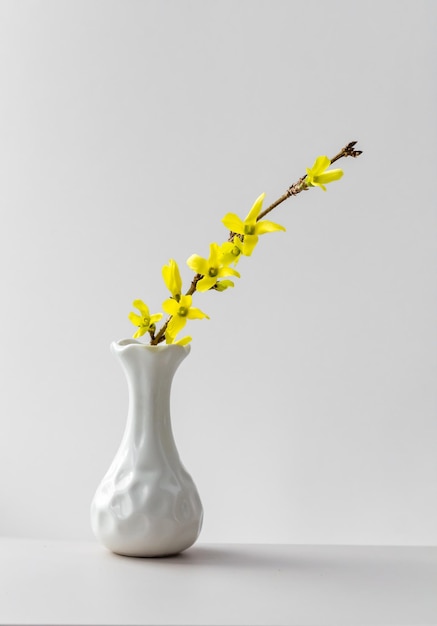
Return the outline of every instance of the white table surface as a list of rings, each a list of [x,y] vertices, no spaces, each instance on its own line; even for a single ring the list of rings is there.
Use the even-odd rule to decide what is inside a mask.
[[[425,626],[437,624],[437,547],[372,547],[215,544],[198,544],[179,556],[162,559],[138,559],[113,555],[95,543],[25,540],[0,538],[0,624],[162,625],[273,625],[302,626],[404,625]]]

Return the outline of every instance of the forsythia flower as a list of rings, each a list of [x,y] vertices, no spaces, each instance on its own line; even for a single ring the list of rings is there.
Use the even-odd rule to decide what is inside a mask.
[[[143,335],[150,330],[154,330],[154,326],[162,317],[162,313],[158,313],[151,316],[147,305],[141,300],[135,300],[132,305],[139,310],[141,315],[131,312],[128,317],[133,324],[139,328],[132,337],[137,338]]]
[[[222,253],[217,243],[210,243],[210,255],[208,259],[203,258],[195,254],[191,255],[187,261],[187,265],[195,272],[203,276],[197,283],[196,287],[197,291],[203,292],[208,290],[214,286],[219,278],[226,277],[232,275],[240,278],[239,272],[229,267],[223,263]]]
[[[328,171],[326,171],[331,163],[330,159],[326,156],[319,156],[315,161],[312,168],[306,168],[307,175],[304,182],[309,186],[316,186],[321,187],[325,192],[326,190],[325,184],[338,180],[343,176],[343,171],[340,169],[335,169]]]
[[[210,318],[206,314],[199,309],[191,306],[192,304],[192,295],[181,295],[179,302],[172,298],[165,300],[162,305],[165,312],[172,316],[168,324],[166,335],[167,343],[173,343],[175,337],[182,329],[185,326],[187,319],[195,319]]]
[[[258,241],[259,235],[280,230],[285,231],[286,229],[282,226],[264,219],[257,222],[257,218],[260,213],[265,194],[261,194],[257,199],[243,222],[236,214],[230,213],[226,214],[222,221],[225,226],[231,231],[244,236],[242,251],[245,256],[250,256]]]
[[[180,300],[182,289],[182,282],[178,266],[175,260],[171,259],[168,265],[164,265],[162,269],[162,273],[164,281],[168,289],[171,293],[174,298],[178,301]]]
[[[232,242],[228,241],[223,243],[221,246],[222,260],[225,265],[229,265],[231,263],[237,264],[240,258],[243,253],[243,241],[236,234],[233,238]]]

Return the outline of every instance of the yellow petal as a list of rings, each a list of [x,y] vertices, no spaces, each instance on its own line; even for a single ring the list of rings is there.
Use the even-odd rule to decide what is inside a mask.
[[[203,258],[196,254],[192,254],[187,260],[187,265],[196,273],[203,275],[207,274],[208,270],[208,264],[207,260]]]
[[[149,309],[147,305],[141,300],[137,299],[138,300],[134,300],[133,305],[136,308],[140,311],[143,316],[149,316]]]
[[[255,232],[258,236],[266,233],[278,231],[286,231],[285,227],[267,220],[262,220],[256,223]]]
[[[320,156],[318,157],[317,157],[311,169],[311,174],[312,172],[313,176],[317,176],[327,169],[331,163],[330,159],[326,156]]]
[[[233,242],[227,241],[221,244],[221,250],[222,254],[227,254],[231,252],[234,246]]]
[[[343,171],[340,169],[332,169],[334,170],[329,170],[321,174],[316,177],[316,182],[320,184],[321,185],[329,183],[340,179],[343,175]]]
[[[151,316],[150,317],[150,324],[156,324],[162,317],[163,316],[162,313],[158,313]]]
[[[169,264],[162,267],[162,272],[163,278],[166,285],[171,294],[175,297],[180,295],[182,290],[182,282],[178,266],[174,259],[170,259]]]
[[[230,266],[226,266],[219,269],[218,276],[216,276],[220,278],[232,275],[237,277],[240,278],[240,276],[239,272],[234,269],[229,267]]]
[[[144,335],[147,331],[148,330],[144,327],[141,327],[134,333],[133,338],[138,338]]]
[[[236,234],[233,238],[232,243],[241,250],[242,249],[242,245],[243,243],[241,239]]]
[[[209,319],[209,316],[207,315],[199,309],[194,307],[191,307],[187,315],[188,319],[201,319],[205,318]]]
[[[178,303],[175,299],[170,298],[166,300],[165,300],[162,305],[163,310],[170,315],[176,315],[179,308],[179,304]]]
[[[243,254],[246,256],[251,256],[252,253],[254,249],[258,242],[258,236],[256,235],[246,235],[243,242]]]
[[[222,220],[222,222],[230,231],[241,234],[244,234],[244,223],[237,215],[232,213],[227,213]]]
[[[174,343],[177,345],[185,346],[186,345],[192,341],[192,337],[190,336],[186,336]]]
[[[142,325],[143,318],[136,314],[137,313],[130,312],[128,316],[129,320],[136,326],[138,327]]]
[[[182,295],[177,308],[179,308],[180,305],[189,309],[191,307],[192,303],[192,296],[190,295]]]
[[[185,326],[187,318],[176,315],[171,318],[168,324],[167,331],[171,337],[175,338],[180,331]]]
[[[202,292],[204,292],[208,290],[212,287],[213,287],[217,280],[217,275],[216,277],[204,276],[202,279],[197,282],[196,287],[197,291]]]
[[[208,267],[216,267],[218,264],[219,266],[220,249],[217,243],[211,243],[210,246],[210,253],[208,261]]]
[[[235,236],[232,242],[226,242],[221,245],[220,249],[221,253],[220,264],[227,266],[232,263],[233,264],[237,264],[242,253],[242,247],[243,245],[239,237]],[[237,254],[233,253],[236,248],[237,250]]]
[[[265,198],[265,193],[262,193],[256,200],[248,214],[245,220],[245,223],[248,223],[255,222],[261,210],[264,198]],[[237,232],[239,231],[234,231]]]
[[[314,186],[314,178],[312,173],[310,169],[307,168],[306,173],[305,184],[309,187]]]
[[[314,181],[313,184],[313,186],[316,186],[321,188],[322,190],[326,192],[326,187],[322,184],[318,182]]]

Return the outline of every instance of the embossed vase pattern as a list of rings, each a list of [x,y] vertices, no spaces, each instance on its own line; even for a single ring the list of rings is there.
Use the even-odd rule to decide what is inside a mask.
[[[125,340],[111,344],[112,351],[119,360],[126,376],[129,392],[129,407],[126,428],[118,451],[109,469],[97,490],[91,506],[91,525],[96,538],[111,551],[128,556],[151,557],[164,556],[178,553],[188,548],[196,541],[201,529],[203,513],[202,505],[194,482],[182,464],[173,437],[170,414],[170,394],[173,377],[179,365],[189,353],[190,346],[168,345],[154,346],[146,345],[134,340]]]

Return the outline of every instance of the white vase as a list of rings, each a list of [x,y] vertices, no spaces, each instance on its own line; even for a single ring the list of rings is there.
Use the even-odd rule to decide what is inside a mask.
[[[97,490],[91,506],[91,522],[93,531],[98,540],[111,551],[128,556],[151,557],[164,556],[178,553],[190,547],[196,540],[201,530],[203,510],[196,486],[182,464],[173,437],[170,414],[170,395],[172,379],[179,365],[189,353],[190,346],[171,345],[149,346],[134,340],[123,340],[111,344],[112,351],[119,360],[126,376],[129,390],[129,408],[126,427],[120,447],[113,462]]]

